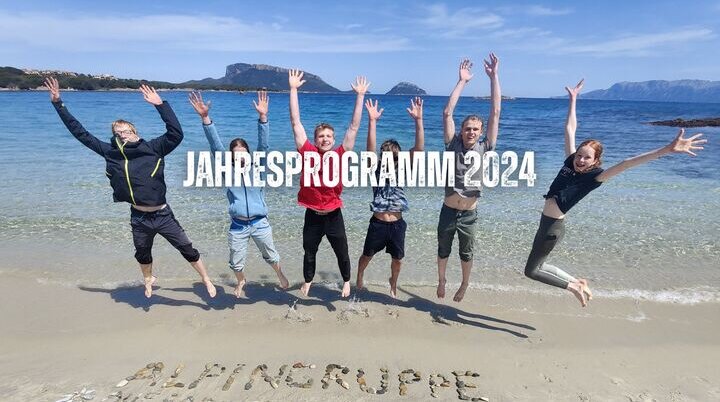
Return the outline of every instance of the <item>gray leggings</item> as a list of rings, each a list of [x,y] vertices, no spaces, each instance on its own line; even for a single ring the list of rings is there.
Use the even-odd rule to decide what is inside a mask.
[[[525,275],[530,278],[544,283],[550,285],[566,289],[569,283],[577,280],[562,270],[556,267],[543,264],[555,246],[563,237],[565,232],[564,223],[564,219],[554,219],[542,214],[539,228],[535,236],[532,249],[525,267]]]

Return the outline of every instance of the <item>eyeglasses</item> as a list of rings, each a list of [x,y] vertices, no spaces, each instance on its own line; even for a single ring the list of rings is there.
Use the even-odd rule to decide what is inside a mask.
[[[129,129],[124,129],[126,130],[118,130],[113,133],[116,135],[131,135],[135,133],[133,131]]]

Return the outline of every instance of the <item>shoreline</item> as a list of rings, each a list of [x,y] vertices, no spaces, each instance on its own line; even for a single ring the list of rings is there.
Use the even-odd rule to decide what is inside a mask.
[[[430,374],[444,374],[451,384],[437,391],[438,400],[458,400],[457,379],[478,387],[464,389],[468,397],[487,397],[490,401],[507,400],[710,400],[720,398],[719,342],[718,304],[681,305],[628,300],[600,299],[583,310],[569,294],[566,298],[529,294],[469,292],[462,303],[435,301],[434,289],[398,287],[399,300],[390,298],[385,287],[371,286],[354,300],[340,300],[338,290],[316,285],[308,298],[300,298],[297,285],[285,293],[272,285],[250,283],[246,290],[247,298],[235,299],[228,283],[218,282],[218,297],[209,300],[200,283],[161,283],[151,300],[145,299],[139,287],[107,289],[40,284],[35,280],[2,272],[0,317],[5,322],[0,337],[0,374],[5,380],[0,390],[3,400],[55,400],[84,388],[96,390],[96,400],[118,400],[109,395],[118,392],[161,400],[203,400],[292,400],[319,401],[336,400],[399,401],[431,399]],[[275,379],[281,366],[300,362],[317,367],[297,370],[294,382],[314,381],[309,389],[288,386],[283,375],[276,390],[257,373],[251,389],[244,389],[257,365],[267,364],[267,374]],[[115,385],[153,361],[164,363],[153,387],[151,378],[132,381],[122,388]],[[321,382],[328,364],[338,364],[350,370],[343,377],[350,389],[334,383],[324,390]],[[368,386],[381,389],[381,370],[387,367],[389,378],[386,394],[376,396],[360,389],[356,370],[363,369]],[[421,372],[419,380],[406,385],[407,395],[401,396],[398,375],[409,368]],[[161,388],[180,363],[186,367],[177,378],[184,387]],[[187,388],[209,364],[213,371],[192,390]],[[244,363],[227,392],[222,389],[236,365]],[[478,377],[456,378],[452,371],[477,373]]]

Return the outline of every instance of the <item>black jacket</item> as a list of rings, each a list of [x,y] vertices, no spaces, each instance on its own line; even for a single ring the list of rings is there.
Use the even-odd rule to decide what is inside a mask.
[[[183,133],[178,120],[169,104],[164,102],[156,107],[167,128],[167,133],[149,141],[142,140],[132,143],[128,143],[123,147],[122,143],[115,137],[111,138],[110,143],[101,141],[86,130],[69,112],[61,100],[52,104],[65,125],[75,138],[87,147],[104,158],[106,162],[106,174],[113,189],[113,198],[115,202],[125,202],[141,206],[156,206],[165,204],[166,185],[164,179],[164,168],[163,157],[173,151],[181,142],[183,138]]]

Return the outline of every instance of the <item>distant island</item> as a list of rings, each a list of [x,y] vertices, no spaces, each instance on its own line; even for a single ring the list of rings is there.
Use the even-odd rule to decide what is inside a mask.
[[[288,91],[288,69],[279,67],[262,64],[257,64],[236,63],[227,66],[225,76],[217,79],[207,78],[197,81],[189,81],[179,84],[188,87],[194,87],[195,85],[208,86],[233,86],[242,87],[265,88],[272,91]],[[307,81],[300,89],[304,92],[339,93],[340,90],[328,84],[316,75],[304,71],[303,79]]]
[[[608,89],[596,90],[581,94],[581,98],[588,99],[611,100],[644,101],[671,102],[692,102],[715,103],[720,102],[720,81],[692,80],[677,80],[673,81],[654,80],[639,82],[622,82],[614,84]]]
[[[108,74],[96,75],[85,74],[67,71],[55,70],[20,69],[12,67],[0,67],[0,88],[8,90],[34,90],[42,87],[45,76],[56,76],[62,89],[85,90],[125,90],[138,89],[141,84],[146,83],[158,89],[188,89],[209,90],[254,91],[260,89],[266,89],[272,91],[288,91],[288,69],[260,64],[235,63],[226,67],[225,77],[217,78],[207,78],[200,80],[194,80],[178,83],[118,78]],[[307,81],[301,88],[302,92],[335,93],[343,92],[328,84],[316,75],[305,72],[303,79]]]
[[[687,128],[694,127],[692,128],[703,127],[720,127],[720,118],[709,118],[697,119],[685,120],[681,118],[678,118],[673,120],[657,121],[651,122],[648,124],[661,126],[682,127]]]
[[[251,91],[261,88],[253,85],[216,84],[212,83],[191,85],[183,83],[179,84],[161,81],[151,81],[135,79],[125,79],[117,78],[111,75],[94,75],[58,70],[41,70],[27,69],[23,70],[12,67],[0,67],[0,88],[8,90],[34,90],[43,87],[45,76],[55,76],[58,80],[61,88],[76,90],[129,90],[138,89],[140,85],[146,83],[158,89],[184,89]]]
[[[414,84],[409,82],[400,82],[385,94],[388,95],[427,95],[426,91]]]

